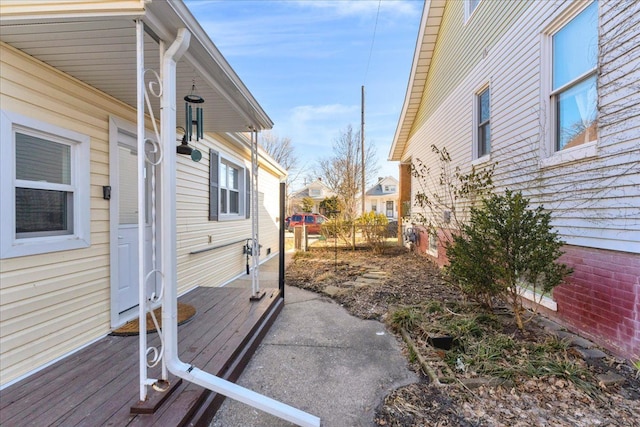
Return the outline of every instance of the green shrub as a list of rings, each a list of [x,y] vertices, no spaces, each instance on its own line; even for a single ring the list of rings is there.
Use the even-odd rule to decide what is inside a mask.
[[[391,315],[390,322],[393,329],[397,331],[401,329],[408,331],[410,331],[419,326],[423,319],[421,312],[417,309],[413,307],[405,307],[395,310]]]
[[[361,228],[362,234],[365,242],[373,248],[373,250],[379,252],[383,250],[387,232],[388,219],[383,213],[368,212],[360,216],[356,221],[357,225]]]
[[[556,262],[562,253],[561,248],[563,243],[556,232],[552,230],[550,213],[545,211],[541,205],[535,209],[529,209],[529,202],[520,192],[514,193],[508,190],[504,195],[494,195],[484,200],[479,208],[472,208],[469,223],[463,226],[461,233],[453,237],[453,242],[447,246],[447,254],[450,264],[446,271],[449,277],[468,295],[489,304],[492,297],[499,297],[509,304],[513,310],[518,328],[525,329],[521,315],[523,311],[521,295],[517,284],[524,283],[542,292],[548,292],[561,283],[571,271],[566,265]]]

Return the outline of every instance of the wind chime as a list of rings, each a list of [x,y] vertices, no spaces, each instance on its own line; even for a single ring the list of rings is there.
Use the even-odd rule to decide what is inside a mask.
[[[177,148],[177,153],[179,154],[190,155],[192,160],[196,162],[201,161],[202,155],[200,151],[189,146],[189,143],[195,136],[196,142],[203,138],[203,109],[198,105],[205,102],[203,98],[195,93],[196,92],[195,81],[193,81],[192,84],[191,93],[184,97],[185,103],[185,123],[184,134],[181,143]],[[195,110],[195,116],[193,109],[194,104],[196,105]]]

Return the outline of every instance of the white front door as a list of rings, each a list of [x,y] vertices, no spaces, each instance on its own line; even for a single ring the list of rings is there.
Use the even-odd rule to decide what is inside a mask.
[[[117,298],[118,313],[122,313],[137,306],[139,301],[138,273],[139,269],[138,252],[138,205],[137,182],[137,141],[133,135],[120,131],[118,135],[118,165],[117,186],[118,208],[117,263],[118,267]],[[151,229],[148,219],[145,223],[145,242],[146,246],[145,273],[150,270],[151,238]],[[150,172],[147,167],[146,181],[148,184]],[[151,208],[147,203],[147,218]],[[147,190],[151,187],[147,185]]]

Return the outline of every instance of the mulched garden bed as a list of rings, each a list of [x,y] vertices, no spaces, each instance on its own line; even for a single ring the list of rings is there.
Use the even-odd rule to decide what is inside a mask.
[[[503,307],[489,311],[466,299],[456,288],[443,282],[438,267],[425,258],[399,246],[389,246],[381,254],[365,249],[336,248],[327,243],[323,248],[312,247],[309,251],[296,254],[286,273],[286,284],[329,295],[358,318],[383,320],[401,341],[403,329],[412,345],[403,347],[411,368],[424,374],[423,382],[398,389],[388,395],[377,411],[373,425],[398,426],[629,426],[640,425],[640,381],[637,370],[629,363],[605,352],[605,357],[587,359],[566,341],[556,338],[534,318],[524,333],[517,330],[511,314]],[[450,350],[436,349],[429,344],[429,337],[451,333],[453,342]],[[614,374],[618,381],[610,384],[602,381],[602,374]]]

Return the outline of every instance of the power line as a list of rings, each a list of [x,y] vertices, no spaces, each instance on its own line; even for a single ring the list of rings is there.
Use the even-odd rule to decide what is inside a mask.
[[[382,0],[379,0],[378,5],[375,22],[374,29],[372,37],[370,49],[367,63],[364,76],[364,83],[365,85],[368,73],[368,72],[372,55],[374,44],[376,34],[379,15],[381,3]]]

